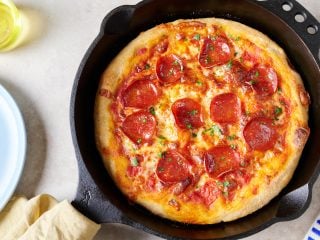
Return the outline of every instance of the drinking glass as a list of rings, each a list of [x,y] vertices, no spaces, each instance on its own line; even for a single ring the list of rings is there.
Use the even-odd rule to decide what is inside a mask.
[[[0,0],[0,51],[7,51],[13,48],[21,32],[22,24],[21,16],[19,11],[11,0]]]

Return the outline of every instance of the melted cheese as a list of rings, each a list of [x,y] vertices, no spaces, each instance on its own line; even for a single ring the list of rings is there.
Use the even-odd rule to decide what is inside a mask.
[[[110,109],[110,100],[97,97],[97,106],[96,128],[98,147],[109,171],[121,190],[132,199],[143,205],[155,213],[172,220],[190,223],[205,224],[236,219],[254,211],[265,204],[285,186],[294,169],[302,149],[294,149],[291,142],[298,123],[303,127],[307,127],[307,108],[301,106],[295,85],[301,86],[301,79],[288,66],[283,51],[263,35],[240,24],[225,20],[209,19],[202,20],[208,27],[180,27],[181,21],[161,25],[144,33],[131,43],[127,49],[115,59],[104,75],[101,86],[116,94],[115,87],[110,88],[110,82],[118,81],[117,85],[122,85],[141,62],[150,64],[150,69],[145,71],[151,75],[155,75],[156,63],[160,55],[174,54],[183,60],[185,69],[192,69],[194,75],[182,77],[181,82],[169,85],[161,84],[162,94],[160,99],[154,106],[157,125],[152,144],[139,146],[132,142],[121,130],[117,139],[112,138],[115,130],[120,128],[121,122],[113,121],[110,112],[105,113],[105,109]],[[175,194],[175,190],[180,186],[163,184],[156,176],[156,170],[158,162],[164,152],[171,148],[182,147],[191,142],[191,157],[199,169],[205,169],[201,156],[202,152],[218,145],[228,145],[240,153],[242,166],[251,176],[250,183],[236,189],[235,198],[229,201],[221,193],[209,208],[202,203],[189,199],[192,192],[196,191],[212,178],[204,171],[195,182],[194,189],[187,189],[185,193]],[[231,73],[232,62],[210,68],[199,67],[199,53],[205,37],[212,36],[224,32],[234,46],[235,55],[233,61],[242,62],[243,53],[258,54],[258,62],[272,65],[278,74],[281,90],[275,93],[267,100],[261,100],[254,91],[252,86],[237,84],[227,81],[226,76]],[[242,132],[249,120],[260,115],[274,117],[274,123],[283,139],[278,141],[275,148],[264,152],[252,151],[244,139]],[[223,126],[210,118],[210,105],[213,98],[220,94],[230,92],[236,94],[241,102],[242,114],[240,122]],[[201,104],[204,126],[197,129],[182,130],[177,126],[171,107],[174,102],[183,98],[191,98]],[[145,159],[138,165],[143,169],[134,177],[130,177],[124,174],[131,163],[130,159],[141,154]],[[165,38],[170,42],[167,51],[163,53],[154,53],[152,49]],[[148,48],[144,55],[136,55],[137,49]],[[243,65],[248,68],[252,67],[252,63],[244,61]],[[197,43],[194,38],[195,33],[201,35]],[[110,148],[109,153],[104,153],[102,148]],[[104,126],[103,122],[112,122],[108,127]],[[131,110],[124,113],[129,115]],[[193,168],[189,166],[191,173]],[[219,180],[213,179],[219,184]]]

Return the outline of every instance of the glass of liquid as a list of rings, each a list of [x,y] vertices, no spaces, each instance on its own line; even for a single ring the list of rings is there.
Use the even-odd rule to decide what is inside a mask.
[[[21,16],[18,10],[14,4],[11,0],[0,0],[0,51],[7,51],[13,48],[14,47],[17,40],[21,31],[22,25],[22,23]]]

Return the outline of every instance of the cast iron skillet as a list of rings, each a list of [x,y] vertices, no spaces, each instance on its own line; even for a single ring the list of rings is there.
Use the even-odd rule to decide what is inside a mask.
[[[318,176],[320,168],[320,79],[319,60],[320,36],[320,25],[313,16],[294,0],[257,1],[248,0],[147,0],[133,6],[122,6],[115,9],[106,16],[101,26],[101,31],[88,50],[81,63],[75,79],[71,98],[70,117],[73,141],[78,161],[80,176],[78,190],[73,205],[92,220],[101,223],[123,223],[167,239],[227,239],[245,237],[261,230],[276,222],[289,220],[299,217],[307,208],[311,200],[312,186]],[[118,190],[105,169],[95,146],[94,133],[93,113],[95,96],[100,76],[108,64],[125,45],[142,31],[151,28],[157,24],[181,18],[198,18],[201,17],[220,17],[238,21],[257,29],[266,34],[279,44],[286,52],[292,65],[301,74],[306,88],[311,95],[310,118],[309,125],[311,129],[311,134],[293,178],[288,185],[280,194],[266,206],[254,213],[237,221],[203,226],[183,224],[166,220],[152,214],[140,206],[130,203]],[[304,22],[299,23],[294,19],[297,12],[306,18]],[[290,7],[292,11],[284,11],[282,7],[285,2]],[[307,32],[307,27],[313,27],[315,33],[311,34]]]

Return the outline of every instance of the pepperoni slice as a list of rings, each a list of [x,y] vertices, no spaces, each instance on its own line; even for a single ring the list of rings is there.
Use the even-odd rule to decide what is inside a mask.
[[[151,140],[155,131],[156,125],[156,120],[154,116],[150,113],[145,111],[140,111],[130,115],[126,118],[122,124],[122,129],[125,134],[135,143],[137,144],[150,143]]]
[[[155,84],[148,80],[138,80],[134,82],[124,91],[124,92],[122,96],[123,102],[125,107],[132,107],[144,109],[149,107],[153,105],[158,101],[159,93],[159,92]]]
[[[246,70],[242,65],[241,63],[237,61],[233,61],[231,69],[232,77],[233,82],[239,83],[243,83],[245,80],[247,75],[247,71]]]
[[[202,126],[203,126],[202,115],[201,110],[201,106],[199,103],[192,99],[188,98],[184,98],[176,101],[172,106],[172,111],[174,115],[176,123],[180,128],[185,129],[191,129],[198,128]]]
[[[232,93],[226,93],[215,96],[212,100],[210,107],[210,115],[212,120],[216,122],[223,123],[233,123],[238,122],[241,114],[241,106],[239,98],[234,94]]]
[[[221,65],[225,64],[231,60],[234,54],[234,51],[228,40],[224,37],[222,36],[218,36],[214,39],[206,38],[202,46],[199,57],[199,62],[202,67],[209,68],[214,66]]]
[[[219,190],[215,182],[213,181],[208,181],[196,191],[192,193],[190,197],[194,202],[198,202],[203,203],[207,206],[209,207],[215,201],[219,195]]]
[[[180,80],[183,74],[183,66],[182,62],[177,56],[172,54],[172,55],[163,56],[158,59],[156,67],[156,72],[158,77],[161,82],[166,83],[172,83],[177,81]]]
[[[277,75],[274,69],[270,67],[260,65],[250,70],[250,71],[248,75],[248,82],[253,88],[256,92],[258,94],[262,96],[268,96],[273,94],[277,90],[278,80]]]
[[[159,161],[157,167],[156,172],[159,179],[165,183],[175,183],[183,181],[189,178],[190,174],[188,168],[189,165],[185,157],[175,150],[167,150],[169,151],[165,152]]]
[[[204,155],[204,159],[206,170],[209,174],[210,176],[214,177],[218,177],[228,172],[238,168],[240,167],[240,156],[238,152],[234,150],[229,146],[217,146],[219,147],[214,147],[207,151]]]
[[[278,135],[272,120],[264,117],[257,117],[248,122],[243,131],[243,134],[245,139],[247,143],[252,149],[261,151],[265,151],[273,148],[277,140],[278,136]]]
[[[246,169],[238,169],[229,172],[219,177],[220,182],[219,186],[222,191],[223,195],[226,199],[231,200],[233,199],[236,193],[236,190],[243,187],[249,183],[251,179],[251,175],[244,170]]]

